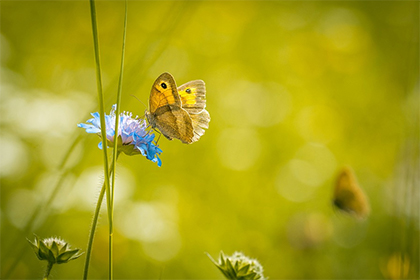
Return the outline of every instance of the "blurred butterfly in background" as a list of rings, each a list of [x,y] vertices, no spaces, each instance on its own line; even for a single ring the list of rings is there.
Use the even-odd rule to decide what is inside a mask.
[[[356,177],[354,173],[350,167],[344,167],[338,175],[333,195],[333,202],[336,207],[341,210],[357,218],[362,219],[366,218],[370,212],[370,207],[366,195],[360,187],[357,181]]]
[[[200,80],[191,81],[177,88],[176,83],[172,75],[168,73],[163,73],[157,78],[152,87],[149,102],[149,111],[146,111],[146,117],[150,125],[155,129],[157,128],[167,139],[171,140],[175,138],[186,144],[190,144],[199,140],[209,126],[210,116],[206,108],[206,91],[204,81]]]

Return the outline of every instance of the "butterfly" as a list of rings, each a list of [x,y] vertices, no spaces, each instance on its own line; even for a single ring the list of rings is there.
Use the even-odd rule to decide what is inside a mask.
[[[145,114],[150,125],[155,129],[157,128],[167,139],[171,140],[175,138],[186,144],[190,144],[199,140],[209,126],[210,119],[210,115],[206,109],[206,90],[204,81],[200,80],[191,81],[184,84],[177,88],[176,83],[173,77],[170,73],[165,72],[156,79],[151,90],[149,102],[149,109]]]
[[[364,219],[369,215],[370,211],[369,203],[365,194],[358,184],[356,177],[354,173],[350,167],[344,167],[338,175],[333,195],[333,202],[336,207],[341,210],[348,213],[353,216],[360,219]]]

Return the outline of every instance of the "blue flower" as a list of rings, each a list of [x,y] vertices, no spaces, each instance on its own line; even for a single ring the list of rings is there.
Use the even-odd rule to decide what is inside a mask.
[[[141,120],[136,118],[132,118],[132,114],[128,112],[124,112],[120,114],[120,119],[117,137],[118,144],[117,145],[119,151],[129,155],[141,154],[153,162],[157,162],[160,167],[162,163],[159,157],[162,151],[158,146],[153,143],[155,136],[148,128],[145,120]],[[107,144],[109,147],[113,147],[115,136],[115,115],[116,105],[113,105],[110,115],[105,115],[106,132]],[[78,124],[78,127],[85,128],[87,133],[93,133],[101,136],[100,114],[97,112],[90,114],[94,117],[83,123]],[[98,146],[102,150],[102,142],[100,142]]]

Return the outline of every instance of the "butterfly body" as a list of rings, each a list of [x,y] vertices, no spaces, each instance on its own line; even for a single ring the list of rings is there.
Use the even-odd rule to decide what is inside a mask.
[[[205,89],[205,83],[201,80],[197,80],[189,82],[177,88],[175,81],[171,74],[167,73],[163,73],[157,78],[152,87],[149,102],[149,111],[146,111],[146,117],[153,128],[157,128],[167,139],[171,140],[174,138],[178,139],[184,143],[189,144],[198,140],[204,133],[208,126],[210,119],[210,115],[205,109],[206,104]]]

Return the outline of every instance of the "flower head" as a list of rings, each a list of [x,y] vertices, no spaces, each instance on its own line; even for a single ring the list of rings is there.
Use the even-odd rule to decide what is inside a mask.
[[[58,238],[52,238],[40,239],[36,235],[34,242],[27,239],[33,248],[36,255],[40,260],[46,260],[52,264],[59,264],[66,263],[72,260],[79,258],[83,253],[79,253],[80,249],[71,249],[69,244],[63,240]]]
[[[145,120],[141,120],[132,117],[132,114],[128,112],[122,112],[120,116],[118,131],[117,136],[117,142],[118,150],[128,155],[132,155],[141,154],[153,162],[157,162],[158,166],[161,166],[161,161],[159,156],[162,152],[162,150],[152,142],[156,136],[147,129],[148,127]],[[110,115],[105,115],[107,145],[112,147],[115,140],[115,115],[116,105],[113,105]],[[78,127],[85,128],[87,133],[94,133],[101,136],[100,114],[97,112],[90,114],[94,117],[83,123],[78,124]],[[100,142],[98,147],[102,149],[102,142]]]
[[[266,279],[263,274],[263,268],[257,260],[249,258],[240,252],[236,252],[231,256],[225,256],[222,251],[219,257],[219,261],[217,262],[212,259],[210,255],[209,256],[212,261],[219,269],[224,275],[227,279],[244,280],[264,280]]]

